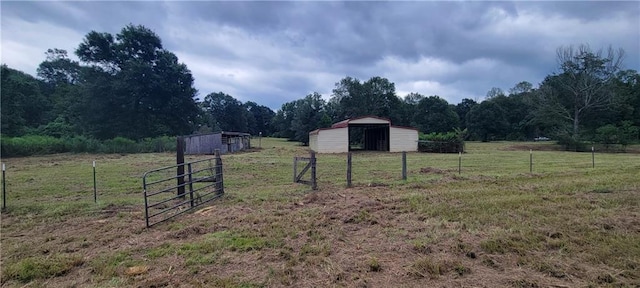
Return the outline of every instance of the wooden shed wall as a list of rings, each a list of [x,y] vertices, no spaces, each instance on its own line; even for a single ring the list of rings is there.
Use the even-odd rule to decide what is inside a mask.
[[[221,134],[217,134],[195,135],[185,136],[185,154],[213,154],[216,149],[220,149],[221,153],[226,153],[226,146],[227,145],[223,146],[221,140]]]

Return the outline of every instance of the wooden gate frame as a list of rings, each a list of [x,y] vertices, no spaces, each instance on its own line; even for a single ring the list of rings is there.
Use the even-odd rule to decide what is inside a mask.
[[[293,163],[293,183],[300,183],[312,186],[312,190],[317,190],[316,164],[316,155],[314,151],[310,151],[310,157],[303,157],[295,156]],[[297,170],[298,162],[308,162],[298,174]],[[306,180],[302,179],[303,175],[310,169],[311,171],[310,180]]]

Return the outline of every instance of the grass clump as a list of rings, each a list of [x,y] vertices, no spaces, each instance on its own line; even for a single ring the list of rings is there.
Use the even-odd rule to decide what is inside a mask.
[[[275,241],[270,241],[266,239],[260,237],[231,232],[229,231],[222,231],[220,232],[213,233],[209,235],[209,239],[211,242],[222,249],[227,249],[232,251],[236,251],[243,252],[254,250],[260,250],[267,247],[271,247],[275,246]]]
[[[330,245],[326,244],[320,245],[310,245],[309,243],[305,243],[301,248],[300,251],[300,255],[303,256],[309,255],[310,256],[319,256],[328,257],[331,253],[331,249]]]
[[[225,250],[239,252],[246,252],[256,250],[260,250],[267,247],[273,247],[277,246],[277,241],[273,241],[259,237],[230,231],[221,231],[213,233],[207,235],[204,240],[195,242],[185,243],[177,249],[177,254],[183,256],[187,265],[205,265],[217,263],[221,258],[222,254]],[[154,254],[165,255],[164,253],[169,253],[170,249],[166,247],[159,247]]]
[[[375,257],[371,257],[367,262],[367,266],[369,271],[372,272],[378,272],[382,270],[381,265],[377,258]]]
[[[454,267],[454,270],[459,276],[463,276],[467,274],[471,273],[471,269],[460,264],[459,264]]]
[[[443,266],[441,262],[435,261],[429,257],[425,257],[417,260],[411,265],[409,273],[414,276],[420,278],[436,278],[442,275],[446,272],[446,266]]]
[[[480,243],[480,247],[486,252],[496,254],[514,253],[518,255],[525,255],[534,250],[539,250],[546,241],[542,236],[529,231],[523,231],[525,232],[500,233],[489,239],[485,240]]]
[[[14,263],[8,263],[3,265],[2,274],[2,282],[5,282],[9,280],[16,280],[25,283],[38,279],[45,279],[64,275],[75,267],[80,266],[85,263],[83,259],[80,255],[53,254],[55,255],[43,256],[35,256],[22,259]]]
[[[90,266],[95,274],[105,279],[118,276],[126,267],[130,267],[141,263],[138,261],[134,260],[128,252],[119,252],[109,255],[105,255],[95,258],[90,262]]]

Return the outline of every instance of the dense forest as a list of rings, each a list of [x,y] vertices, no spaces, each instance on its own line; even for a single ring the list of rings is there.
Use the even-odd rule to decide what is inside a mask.
[[[557,49],[558,71],[548,76],[537,86],[525,81],[516,84],[507,93],[494,87],[481,99],[463,99],[459,104],[451,104],[439,96],[414,93],[398,97],[393,81],[376,76],[364,81],[349,76],[337,81],[328,100],[318,93],[312,93],[292,102],[284,103],[277,112],[251,101],[244,103],[223,92],[209,93],[200,100],[190,70],[171,52],[164,49],[160,37],[146,27],[129,25],[115,35],[93,31],[87,34],[74,52],[80,61],[71,61],[67,51],[53,48],[47,51],[35,77],[2,64],[1,71],[1,118],[2,150],[3,156],[72,151],[105,151],[104,143],[134,145],[146,141],[151,150],[160,150],[177,135],[223,131],[234,131],[286,138],[306,144],[309,131],[349,118],[370,115],[388,118],[396,125],[416,127],[424,134],[442,134],[454,131],[468,140],[490,141],[499,140],[531,140],[537,137],[549,137],[571,149],[579,150],[583,143],[596,143],[627,145],[639,141],[640,113],[640,76],[637,71],[623,69],[624,50],[591,50],[588,45],[561,47]],[[60,148],[25,152],[17,148],[37,140]]]

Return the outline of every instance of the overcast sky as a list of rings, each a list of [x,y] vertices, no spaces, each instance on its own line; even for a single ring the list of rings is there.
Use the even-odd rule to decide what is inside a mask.
[[[527,81],[537,86],[545,77],[557,69],[555,54],[559,46],[589,44],[593,50],[610,46],[626,50],[625,68],[640,70],[640,2],[401,2],[211,2],[207,1],[97,2],[13,2],[1,1],[1,63],[35,76],[37,67],[45,58],[44,52],[50,48],[66,49],[71,54],[90,30],[115,34],[127,24],[143,25],[151,29],[162,39],[164,47],[175,54],[192,71],[200,99],[212,92],[224,92],[243,102],[253,101],[276,110],[284,103],[295,100],[315,91],[329,99],[336,82],[348,75],[364,81],[374,76],[385,77],[395,83],[398,96],[402,97],[413,91],[427,96],[438,95],[454,105],[464,98],[482,100],[491,87],[499,87],[506,91],[520,81]]]

